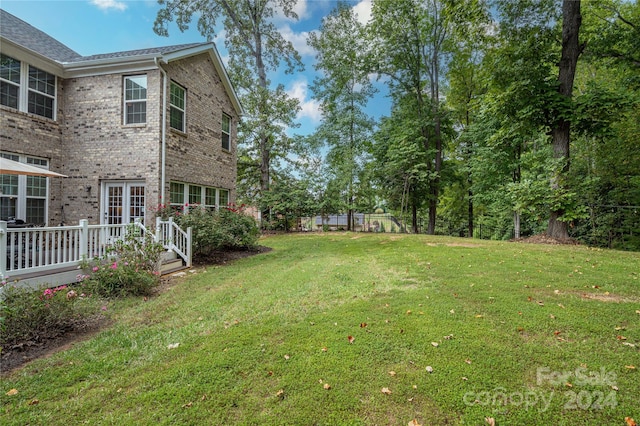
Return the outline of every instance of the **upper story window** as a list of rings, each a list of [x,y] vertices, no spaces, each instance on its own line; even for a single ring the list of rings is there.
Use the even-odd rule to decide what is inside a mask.
[[[40,69],[17,60],[6,55],[0,53],[0,104],[13,108],[48,118],[54,119],[55,113],[56,89],[56,76]]]
[[[178,130],[182,132],[186,132],[185,118],[186,98],[186,89],[171,81],[170,94],[170,124],[171,128]]]
[[[142,124],[146,123],[147,80],[147,75],[139,75],[125,77],[124,98],[124,124]]]
[[[51,74],[29,65],[28,90],[28,111],[32,113],[53,119],[54,104],[55,98],[55,87],[56,77]]]
[[[21,62],[10,57],[0,53],[0,104],[16,109],[19,109],[19,99]]]
[[[231,150],[231,140],[230,136],[231,124],[231,117],[228,115],[223,113],[222,116],[221,128],[222,128],[221,138],[222,142],[222,149],[229,151]]]

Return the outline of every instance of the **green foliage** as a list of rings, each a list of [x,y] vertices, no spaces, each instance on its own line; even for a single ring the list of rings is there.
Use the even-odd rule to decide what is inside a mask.
[[[108,306],[114,320],[109,329],[2,377],[0,424],[77,424],[79,418],[88,424],[146,425],[150,424],[279,425],[329,424],[334,425],[405,425],[413,420],[422,425],[486,425],[485,417],[494,417],[497,425],[624,425],[624,416],[635,417],[640,405],[637,371],[624,366],[638,365],[638,254],[576,246],[540,245],[409,235],[333,233],[329,235],[277,235],[263,241],[273,251],[180,279],[169,290],[140,305],[116,301]],[[583,371],[582,379],[613,377],[616,388],[571,377],[554,385],[537,381],[538,368],[557,373]],[[599,399],[596,392],[615,393],[617,408],[588,406]],[[570,392],[583,395],[581,409],[566,410]],[[511,396],[505,405],[488,401],[499,392]],[[526,407],[521,394],[534,403]],[[19,392],[11,397],[6,391],[16,388]],[[385,387],[391,390],[390,396],[380,392]],[[552,400],[546,407],[539,397]],[[473,403],[476,395],[485,402]]]
[[[206,257],[216,250],[231,249],[243,249],[250,248],[256,245],[260,234],[258,227],[254,218],[243,213],[244,206],[236,207],[231,205],[230,208],[224,208],[214,211],[198,208],[193,208],[186,214],[181,215],[176,218],[176,222],[183,228],[192,227],[192,245],[194,257]]]
[[[151,235],[141,235],[140,229],[134,225],[130,225],[126,230],[122,239],[116,241],[103,258],[93,260],[82,265],[86,275],[83,278],[83,283],[89,291],[104,297],[114,297],[148,295],[159,282],[159,264],[161,254],[164,250],[161,244],[156,243]]]
[[[35,290],[8,284],[3,287],[0,296],[0,348],[28,342],[38,342],[59,336],[71,330],[82,322],[88,316],[94,313],[96,306],[92,299],[80,292],[85,291],[84,286],[72,287],[64,286]]]

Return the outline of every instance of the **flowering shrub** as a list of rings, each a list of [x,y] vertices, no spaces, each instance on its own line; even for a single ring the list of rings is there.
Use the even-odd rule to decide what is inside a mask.
[[[257,243],[259,236],[259,229],[254,218],[243,213],[243,208],[238,208],[234,206],[230,208],[223,208],[216,211],[211,211],[200,208],[192,208],[188,213],[175,218],[176,222],[184,229],[192,227],[193,253],[195,258],[206,256],[215,250],[228,249],[244,249],[254,247]]]
[[[5,347],[15,345],[22,342],[35,342],[59,336],[72,329],[79,324],[88,316],[95,312],[95,302],[85,295],[80,288],[74,289],[64,286],[36,290],[10,285],[6,285],[3,290],[0,306],[0,346]]]
[[[160,256],[163,250],[162,245],[155,242],[150,235],[141,236],[137,227],[133,226],[128,228],[123,239],[116,241],[106,256],[83,264],[84,275],[80,276],[80,280],[93,292],[103,297],[114,297],[130,295],[147,295],[159,282],[159,268]]]

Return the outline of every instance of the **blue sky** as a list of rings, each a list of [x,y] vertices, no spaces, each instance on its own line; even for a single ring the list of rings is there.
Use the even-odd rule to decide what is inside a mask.
[[[182,34],[175,25],[169,28],[169,37],[160,37],[153,32],[153,22],[160,7],[155,0],[0,0],[1,8],[50,35],[82,55],[89,55],[161,46],[206,41],[197,30],[195,25]],[[336,5],[335,0],[298,0],[296,11],[301,19],[297,21],[276,18],[276,24],[284,36],[293,43],[301,55],[306,68],[304,72],[288,75],[271,75],[274,82],[283,84],[288,92],[300,100],[302,109],[297,119],[301,126],[289,133],[310,134],[319,122],[320,114],[309,87],[316,75],[313,66],[315,54],[306,43],[308,32],[317,30],[323,16],[327,15]],[[350,0],[361,21],[367,21],[370,15],[371,0]],[[369,113],[376,117],[389,114],[389,102],[381,96],[369,107]],[[226,54],[223,40],[214,40],[224,60]]]

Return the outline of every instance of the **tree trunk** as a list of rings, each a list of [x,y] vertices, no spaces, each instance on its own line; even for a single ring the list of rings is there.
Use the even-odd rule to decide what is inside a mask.
[[[519,239],[520,237],[520,216],[519,212],[514,212],[514,237],[515,239]]]
[[[415,203],[412,203],[412,216],[413,232],[414,234],[418,234],[419,233],[417,215],[417,208]]]
[[[558,90],[560,95],[570,101],[572,94],[573,85],[577,63],[582,49],[579,43],[579,31],[581,23],[580,0],[563,0],[562,49],[558,78],[559,84]],[[564,159],[564,165],[558,176],[553,177],[551,182],[552,190],[562,188],[564,175],[568,172],[570,165],[570,121],[561,116],[552,131],[552,145],[555,158]],[[554,238],[563,239],[569,239],[567,223],[561,220],[564,213],[564,209],[558,209],[550,212],[547,235]]]
[[[469,196],[468,203],[468,236],[469,238],[473,238],[474,226],[474,211],[473,196],[473,192],[471,188],[471,186],[469,186],[468,193],[468,198]],[[471,182],[469,177],[469,185],[471,185]]]

